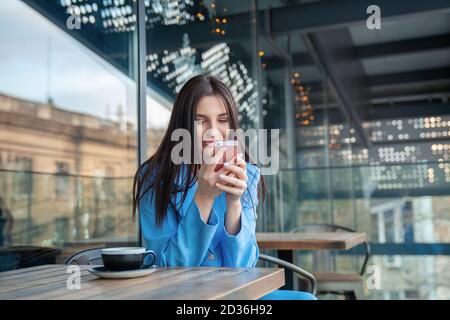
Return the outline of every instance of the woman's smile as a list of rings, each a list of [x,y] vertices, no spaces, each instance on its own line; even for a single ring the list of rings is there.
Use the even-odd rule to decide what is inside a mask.
[[[214,144],[216,140],[209,140],[201,142],[203,143],[203,147],[204,145],[205,147],[209,145]]]

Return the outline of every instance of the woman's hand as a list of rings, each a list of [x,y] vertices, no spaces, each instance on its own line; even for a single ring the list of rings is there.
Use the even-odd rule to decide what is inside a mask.
[[[221,148],[214,156],[213,153],[213,147],[206,147],[204,151],[205,156],[207,159],[200,167],[198,175],[198,186],[197,193],[202,197],[212,200],[222,192],[215,184],[219,181],[219,177],[222,171],[215,172],[215,168],[222,158],[226,150]]]
[[[236,163],[229,162],[224,164],[224,167],[219,171],[220,175],[219,174],[220,182],[216,182],[216,187],[222,191],[226,192],[227,198],[227,204],[233,205],[240,201],[240,198],[247,188],[247,184],[246,163],[244,159],[242,154],[238,154],[233,160],[235,159]]]
[[[242,154],[239,154],[236,158],[236,164],[228,163],[224,164],[224,168],[218,172],[222,173],[219,175],[221,182],[219,182],[215,185],[222,191],[226,192],[227,204],[227,208],[226,217],[224,222],[226,230],[230,235],[235,235],[240,232],[241,224],[242,206],[240,200],[242,195],[247,188],[247,183],[246,164]]]
[[[215,185],[219,180],[220,171],[215,173],[215,167],[223,157],[225,149],[218,151],[216,155],[213,156],[213,147],[206,147],[204,151],[205,156],[207,157],[207,161],[204,161],[200,167],[197,179],[198,179],[198,187],[194,198],[203,220],[206,224],[209,219],[210,213],[216,196],[223,192]]]

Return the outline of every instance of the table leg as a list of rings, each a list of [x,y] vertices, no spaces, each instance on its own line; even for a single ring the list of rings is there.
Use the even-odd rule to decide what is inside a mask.
[[[293,290],[294,286],[294,276],[292,271],[285,270],[285,285],[279,289],[283,290]],[[293,251],[291,250],[278,250],[278,258],[283,260],[287,262],[293,263]]]

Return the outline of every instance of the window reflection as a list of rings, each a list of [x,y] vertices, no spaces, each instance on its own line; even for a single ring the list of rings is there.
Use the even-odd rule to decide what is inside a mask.
[[[134,242],[138,238],[134,222],[130,219],[131,201],[131,178],[136,168],[136,86],[134,82],[134,44],[133,27],[134,1],[84,2],[72,7],[73,1],[57,1],[53,2],[6,0],[0,3],[0,111],[0,195],[2,199],[1,242],[2,251],[0,256],[5,257],[0,263],[2,269],[24,267],[26,263],[49,263],[62,262],[65,255],[82,246],[109,241]],[[107,36],[111,31],[99,27],[100,17],[107,16],[107,12],[122,22],[113,23],[122,34],[120,39]],[[81,28],[69,29],[64,22],[71,15],[81,15]],[[62,252],[49,251],[46,260],[34,259],[44,248],[63,247]]]

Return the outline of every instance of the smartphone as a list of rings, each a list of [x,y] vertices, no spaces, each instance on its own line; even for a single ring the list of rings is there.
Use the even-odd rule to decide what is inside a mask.
[[[214,144],[214,156],[221,148],[226,148],[222,161],[220,161],[214,169],[216,172],[220,170],[225,162],[229,162],[236,156],[239,151],[238,141],[236,140],[224,140],[222,141],[216,141]]]

